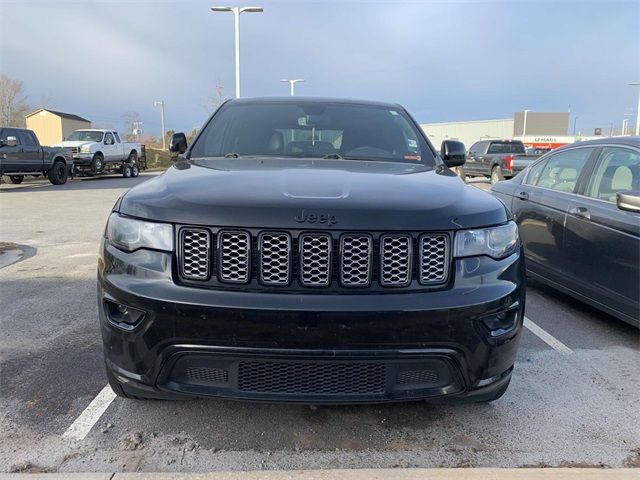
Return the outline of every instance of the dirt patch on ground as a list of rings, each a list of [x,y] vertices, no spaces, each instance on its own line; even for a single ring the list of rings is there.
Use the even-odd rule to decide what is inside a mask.
[[[637,448],[632,450],[629,456],[625,459],[623,463],[624,467],[633,468],[640,468],[640,448]]]
[[[3,253],[7,251],[14,250],[19,250],[20,246],[14,243],[8,242],[4,242],[0,241],[0,253]]]

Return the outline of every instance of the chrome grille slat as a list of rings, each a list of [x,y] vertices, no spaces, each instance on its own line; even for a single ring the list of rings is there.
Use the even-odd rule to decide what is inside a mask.
[[[291,270],[291,238],[289,234],[282,232],[262,232],[259,237],[259,273],[261,283],[268,285],[288,285],[290,282]]]
[[[411,281],[412,253],[412,239],[409,235],[393,234],[381,236],[380,249],[380,281],[381,285],[391,287],[400,287],[407,286]]]
[[[369,235],[357,234],[348,234],[342,236],[340,240],[340,282],[343,286],[350,287],[367,287],[371,282],[372,260],[373,247],[372,244],[372,239]]]
[[[180,230],[180,243],[181,247],[180,254],[182,259],[181,264],[181,277],[192,280],[207,280],[210,275],[210,234],[208,230],[204,229],[189,228]]]
[[[332,237],[327,234],[303,234],[300,238],[300,281],[302,285],[310,287],[318,287],[329,286],[331,279],[332,243]]]
[[[446,282],[449,268],[449,237],[445,234],[424,234],[419,239],[420,250],[419,277],[420,283],[427,285],[442,283]]]
[[[219,233],[218,244],[219,279],[224,282],[233,283],[248,283],[250,276],[250,268],[251,246],[249,233],[240,231],[224,231]]]

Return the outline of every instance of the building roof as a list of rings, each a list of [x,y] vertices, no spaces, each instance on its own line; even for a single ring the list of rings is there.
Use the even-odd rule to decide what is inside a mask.
[[[48,109],[41,108],[25,116],[25,118],[32,116],[42,111],[46,111],[62,118],[90,123],[91,121],[77,115],[56,111]]]

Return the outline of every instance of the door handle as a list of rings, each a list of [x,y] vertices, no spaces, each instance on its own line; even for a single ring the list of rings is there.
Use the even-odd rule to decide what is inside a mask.
[[[524,191],[517,192],[515,196],[520,199],[525,201],[529,199],[529,195],[528,192]]]
[[[590,211],[585,207],[580,207],[576,206],[569,209],[568,212],[569,214],[589,220],[590,220]]]

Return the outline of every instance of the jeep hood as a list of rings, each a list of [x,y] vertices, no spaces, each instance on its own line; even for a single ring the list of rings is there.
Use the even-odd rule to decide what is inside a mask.
[[[490,195],[464,183],[447,168],[397,162],[280,158],[267,157],[246,159],[181,160],[161,175],[134,187],[122,197],[116,209],[123,214],[150,220],[183,224],[218,226],[325,230],[450,230],[501,224],[508,220],[508,215],[502,203]],[[318,221],[329,217],[335,218],[335,223]]]

